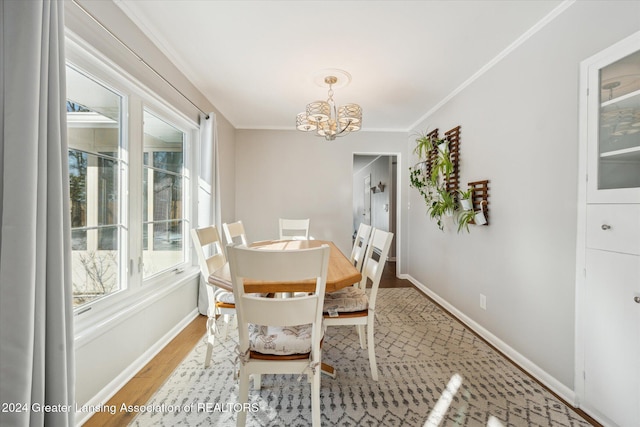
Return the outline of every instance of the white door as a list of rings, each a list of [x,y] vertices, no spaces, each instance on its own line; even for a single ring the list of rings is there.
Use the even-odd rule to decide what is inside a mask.
[[[584,408],[607,418],[618,426],[631,427],[637,426],[640,419],[640,302],[640,256],[587,248],[586,257],[586,291],[585,295],[587,311],[584,315],[585,325],[585,349]]]

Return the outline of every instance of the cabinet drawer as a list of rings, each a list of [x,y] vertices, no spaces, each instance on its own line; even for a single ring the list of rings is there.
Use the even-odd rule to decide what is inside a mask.
[[[640,205],[636,204],[604,204],[600,205],[587,205],[587,228],[586,237],[587,247],[592,248],[619,252],[631,254],[640,255]]]

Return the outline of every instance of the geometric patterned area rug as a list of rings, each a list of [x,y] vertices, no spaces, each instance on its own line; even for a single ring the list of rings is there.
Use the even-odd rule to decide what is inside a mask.
[[[361,426],[590,426],[588,422],[521,371],[414,288],[381,288],[378,295],[375,340],[379,382],[371,380],[367,351],[361,349],[355,327],[328,327],[323,346],[323,361],[333,365],[338,370],[336,379],[323,375],[321,382],[321,419],[323,425],[352,427]],[[217,339],[214,348],[214,359],[209,368],[204,368],[205,343],[201,341],[139,412],[131,426],[234,426],[236,417],[237,383],[234,378],[236,336],[230,327],[227,340]],[[261,391],[250,390],[250,404],[247,419],[247,426],[310,426],[310,387],[305,378],[297,375],[263,375]]]

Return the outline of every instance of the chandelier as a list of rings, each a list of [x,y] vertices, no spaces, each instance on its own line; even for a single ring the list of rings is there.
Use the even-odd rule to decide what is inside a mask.
[[[343,136],[356,131],[360,130],[362,121],[362,108],[357,104],[352,103],[337,107],[333,99],[333,87],[339,80],[337,76],[331,75],[324,76],[324,84],[328,85],[328,97],[326,101],[316,101],[309,103],[306,107],[306,111],[299,113],[296,118],[296,128],[301,131],[306,132],[316,131],[316,136],[321,136],[328,140],[335,140],[336,137]],[[344,85],[348,84],[350,76],[345,72],[341,72],[345,76],[347,81]]]

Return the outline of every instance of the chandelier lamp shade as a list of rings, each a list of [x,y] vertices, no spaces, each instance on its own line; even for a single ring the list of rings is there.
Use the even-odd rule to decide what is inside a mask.
[[[333,87],[339,80],[338,76],[330,75],[326,75],[323,80],[324,84],[328,85],[328,97],[326,101],[315,101],[310,103],[306,106],[306,110],[298,114],[296,118],[296,128],[301,131],[306,132],[315,132],[316,136],[324,137],[327,140],[334,140],[338,137],[360,130],[362,122],[362,108],[357,104],[352,103],[339,106],[336,105],[333,99]],[[348,74],[343,72],[346,77]]]

